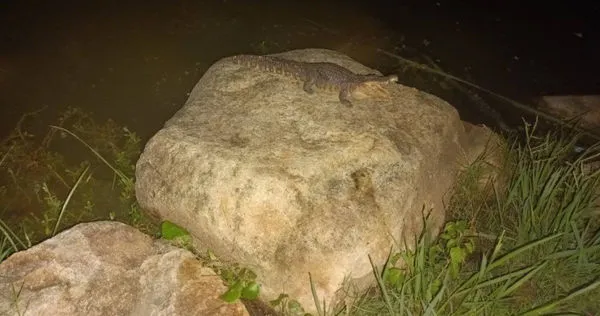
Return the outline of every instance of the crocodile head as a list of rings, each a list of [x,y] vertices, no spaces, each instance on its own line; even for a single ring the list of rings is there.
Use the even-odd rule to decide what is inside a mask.
[[[358,99],[371,98],[377,98],[386,99],[390,97],[390,93],[386,87],[390,84],[398,82],[398,76],[394,75],[387,76],[379,76],[372,78],[376,80],[369,80],[362,83],[356,86],[353,92],[353,97]]]

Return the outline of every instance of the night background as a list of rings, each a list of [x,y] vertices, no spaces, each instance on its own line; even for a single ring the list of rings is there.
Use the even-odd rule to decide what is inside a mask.
[[[443,77],[417,70],[409,70],[397,60],[376,51],[381,49],[424,64],[424,57],[434,61],[442,70],[509,98],[529,104],[543,94],[598,94],[600,83],[598,78],[600,46],[597,33],[599,5],[571,2],[525,5],[521,2],[488,4],[484,1],[376,1],[3,1],[0,5],[0,74],[1,134],[6,136],[23,113],[46,107],[43,116],[52,116],[68,107],[79,107],[94,114],[99,119],[111,118],[135,131],[146,139],[159,129],[166,120],[183,105],[190,90],[209,66],[222,57],[243,53],[266,54],[301,48],[319,47],[341,51],[360,62],[385,74],[398,73],[402,84],[413,86],[442,97],[459,109],[463,119],[476,123],[494,124],[487,114],[459,96],[439,88],[437,82]],[[490,98],[483,93],[483,97],[512,124],[520,124],[521,113],[509,105]]]

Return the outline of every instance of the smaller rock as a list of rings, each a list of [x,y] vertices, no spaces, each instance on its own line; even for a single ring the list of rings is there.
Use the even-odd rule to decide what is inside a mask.
[[[563,120],[568,121],[579,122],[580,126],[584,129],[600,133],[600,95],[562,95],[558,96],[545,96],[541,97],[538,103],[540,109]]]
[[[229,304],[219,299],[218,295],[226,290],[220,278],[210,269],[202,266],[192,253],[155,240],[131,227],[117,222],[95,222],[78,225],[27,250],[15,253],[0,264],[0,315],[186,315],[249,315],[241,303]]]

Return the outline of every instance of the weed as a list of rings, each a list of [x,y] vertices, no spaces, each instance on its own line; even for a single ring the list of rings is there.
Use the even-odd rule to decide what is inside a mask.
[[[108,219],[120,220],[131,224],[147,232],[154,229],[154,225],[140,210],[135,199],[134,183],[135,163],[140,152],[140,140],[137,135],[109,120],[102,124],[98,124],[87,114],[78,109],[69,109],[58,117],[56,123],[39,138],[32,133],[24,130],[25,118],[34,118],[37,112],[24,115],[13,132],[0,143],[0,190],[4,211],[2,226],[4,238],[2,252],[4,257],[15,251],[21,250],[55,234],[66,227],[85,221]]]

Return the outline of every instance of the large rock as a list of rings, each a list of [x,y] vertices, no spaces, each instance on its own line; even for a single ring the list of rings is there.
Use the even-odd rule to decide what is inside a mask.
[[[354,102],[354,107],[348,108],[340,104],[336,93],[322,92],[307,94],[292,78],[238,65],[224,58],[212,66],[198,82],[185,105],[148,143],[137,164],[136,193],[141,206],[163,218],[185,226],[201,248],[209,248],[222,257],[239,262],[257,272],[267,298],[274,298],[280,293],[286,293],[299,300],[305,307],[314,308],[308,277],[311,272],[320,299],[331,300],[346,277],[371,276],[368,254],[380,265],[393,245],[401,247],[421,231],[423,212],[431,212],[432,228],[440,227],[444,217],[443,198],[453,182],[463,127],[455,109],[439,98],[402,85],[386,87],[389,98],[366,98]],[[281,57],[304,61],[323,61],[337,63],[357,73],[377,73],[345,56],[328,50],[309,49],[283,53]]]
[[[95,222],[76,226],[27,250],[16,253],[0,264],[0,315],[30,315],[34,316],[49,315],[140,315],[248,315],[242,304],[228,304],[219,299],[218,295],[226,290],[220,278],[194,258],[190,252],[157,241],[127,225],[115,222]]]

